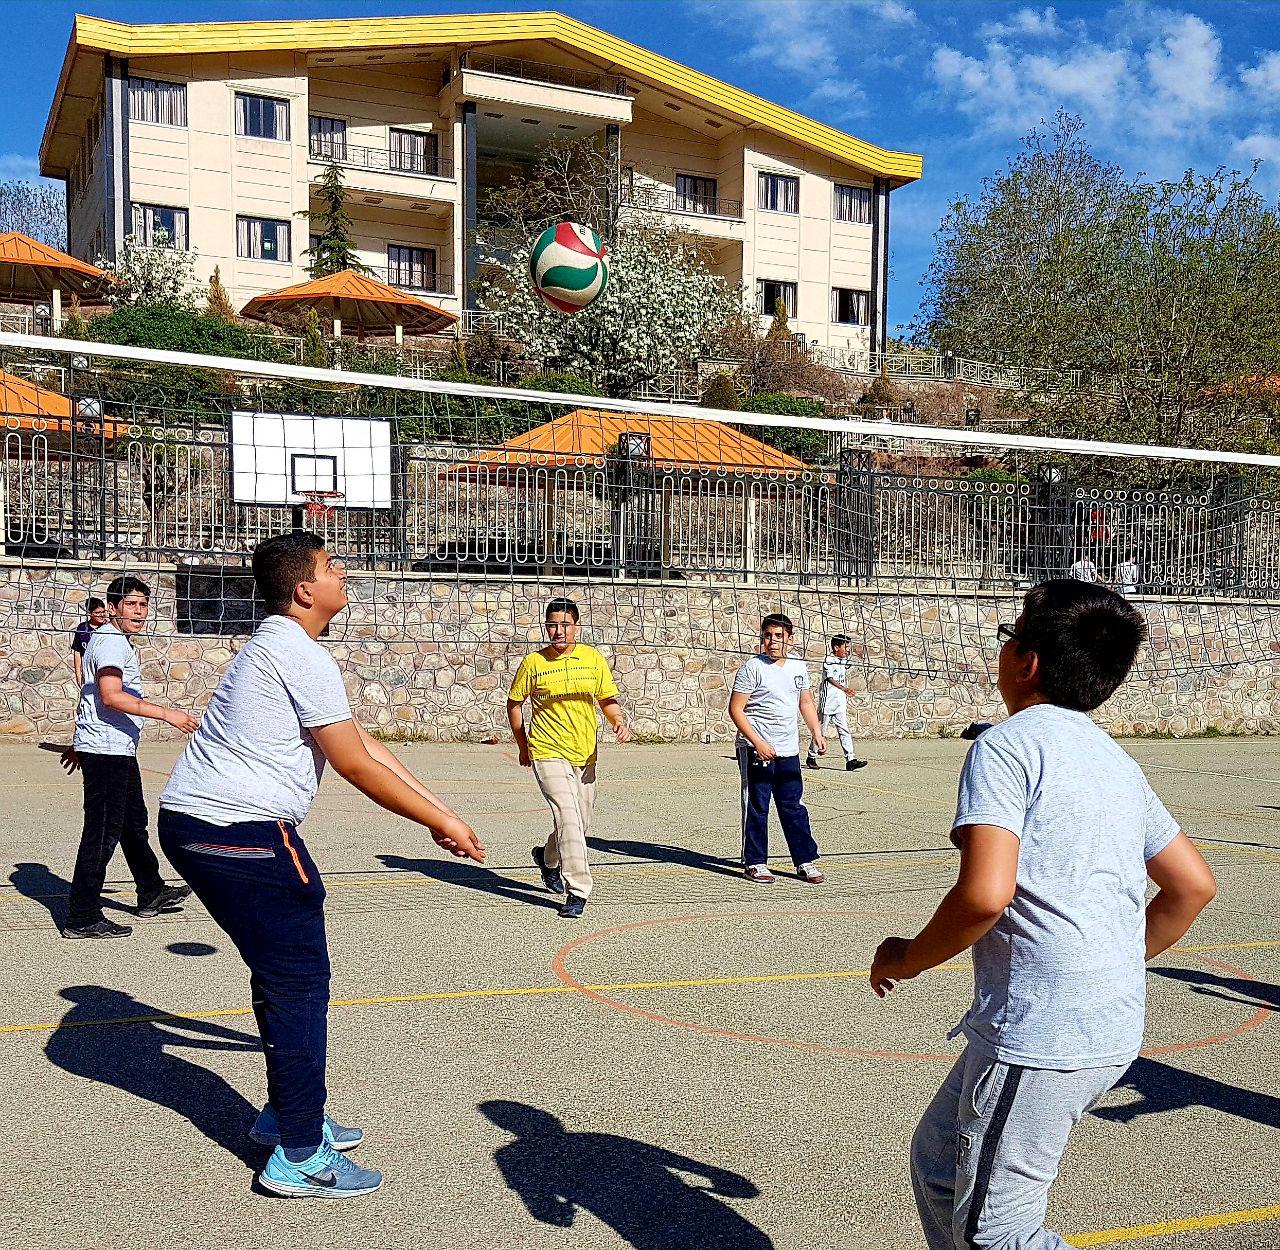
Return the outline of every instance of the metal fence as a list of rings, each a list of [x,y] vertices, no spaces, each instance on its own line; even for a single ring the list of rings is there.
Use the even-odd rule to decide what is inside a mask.
[[[869,455],[845,454],[838,465],[796,473],[698,471],[652,462],[498,465],[476,464],[476,448],[447,443],[415,443],[396,447],[391,509],[340,509],[310,524],[358,567],[454,574],[629,577],[732,582],[772,581],[881,588],[1015,586],[1072,574],[1145,594],[1280,599],[1280,502],[1230,482],[1202,492],[1115,491],[1061,481],[988,481],[908,474],[876,467]],[[137,427],[112,440],[80,428],[35,430],[11,423],[0,438],[0,535],[5,555],[44,560],[81,559],[241,564],[258,541],[301,520],[295,509],[233,503],[228,430],[215,422],[178,430]]]

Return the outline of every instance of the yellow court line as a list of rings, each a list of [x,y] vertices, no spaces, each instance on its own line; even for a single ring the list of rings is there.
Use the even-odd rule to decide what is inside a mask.
[[[1085,1248],[1166,1236],[1182,1233],[1204,1231],[1234,1225],[1280,1220],[1280,1205],[1147,1224],[1125,1229],[1115,1229],[1075,1235],[1066,1239],[1068,1244],[1081,1250]]]
[[[602,993],[653,989],[698,988],[721,986],[835,980],[869,976],[869,968],[656,981],[605,983],[578,986],[561,984],[542,986],[499,988],[476,988],[415,994],[330,1000],[330,1008],[405,1004],[473,998],[524,997],[589,991]],[[66,1028],[149,1023],[188,1019],[196,1020],[251,1015],[252,1007],[234,1007],[192,1012],[164,1012],[142,1016],[76,1020],[65,1022],[36,1022],[0,1025],[0,1033],[55,1031]],[[967,968],[968,964],[944,964],[935,971],[953,971]]]
[[[1265,949],[1280,947],[1280,940],[1260,940],[1247,942],[1174,947],[1167,953],[1192,954],[1209,953],[1236,950]]]

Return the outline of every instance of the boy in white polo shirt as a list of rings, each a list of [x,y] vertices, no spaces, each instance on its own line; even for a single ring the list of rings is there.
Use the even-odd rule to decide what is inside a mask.
[[[738,730],[737,753],[741,783],[744,876],[760,884],[776,881],[768,866],[768,813],[771,800],[775,805],[798,876],[813,885],[825,880],[816,862],[819,854],[803,799],[798,722],[802,715],[820,755],[826,751],[812,695],[807,667],[801,660],[787,658],[794,628],[788,616],[778,613],[765,616],[761,624],[761,651],[737,671],[730,701],[730,717]]]
[[[853,771],[866,766],[867,761],[856,758],[848,720],[847,699],[853,693],[846,684],[847,661],[852,641],[848,635],[838,634],[830,639],[830,652],[823,662],[822,678],[817,701],[823,736],[831,724],[835,723],[846,762],[846,771]],[[806,764],[811,769],[818,769],[817,738],[811,744]]]
[[[323,913],[325,885],[298,831],[316,793],[327,760],[345,779],[383,808],[427,827],[435,841],[451,854],[484,862],[484,847],[468,826],[354,720],[337,664],[317,640],[334,616],[346,606],[345,571],[314,534],[295,532],[265,540],[253,551],[254,580],[270,614],[224,673],[196,734],[177,764],[161,797],[160,838],[166,854],[237,948],[250,970],[253,1005],[264,1047],[269,1100],[249,1135],[275,1148],[258,1178],[266,1189],[285,1197],[348,1198],[371,1192],[382,1184],[379,1171],[359,1167],[338,1152],[359,1146],[363,1134],[326,1116],[325,1075],[330,968]]]

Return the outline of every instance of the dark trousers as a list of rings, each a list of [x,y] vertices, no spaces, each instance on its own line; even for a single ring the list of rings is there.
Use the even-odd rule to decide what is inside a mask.
[[[157,858],[147,839],[148,815],[136,756],[78,753],[83,784],[84,822],[71,885],[67,925],[74,928],[86,927],[103,919],[101,896],[108,865],[118,845],[122,851],[135,883],[140,904],[149,901],[165,887]]]
[[[251,999],[265,1054],[268,1098],[278,1115],[281,1145],[289,1149],[318,1148],[322,1141],[330,968],[323,913],[325,889],[318,871],[295,827],[284,821],[250,822],[219,826],[161,808],[159,823],[160,843],[166,855],[240,953],[250,972]]]
[[[740,743],[736,749],[742,784],[743,863],[748,866],[765,864],[768,860],[768,814],[771,799],[775,805],[792,860],[797,866],[817,860],[819,851],[811,830],[808,812],[803,803],[803,779],[799,755],[760,762],[750,747]]]

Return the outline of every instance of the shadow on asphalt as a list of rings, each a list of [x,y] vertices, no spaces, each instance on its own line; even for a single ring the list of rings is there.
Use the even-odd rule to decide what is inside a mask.
[[[1119,1106],[1108,1106],[1095,1109],[1092,1114],[1101,1119],[1127,1124],[1140,1117],[1185,1109],[1198,1106],[1252,1121],[1266,1127],[1280,1129],[1280,1099],[1272,1095],[1233,1086],[1221,1081],[1186,1071],[1147,1057],[1138,1057],[1115,1088],[1132,1090],[1139,1095],[1138,1099]]]
[[[8,879],[17,892],[44,907],[55,927],[61,929],[65,922],[71,882],[53,872],[47,865],[34,862],[22,862],[16,864]],[[108,897],[112,891],[108,889],[103,891],[101,900],[104,910],[111,909],[133,914],[134,910]]]
[[[674,864],[698,869],[713,873],[738,877],[742,875],[741,860],[708,854],[687,848],[670,846],[655,842],[590,837],[586,838],[588,847],[593,850],[627,856],[651,862]]]
[[[1241,1006],[1253,1008],[1263,1007],[1280,1011],[1280,986],[1273,985],[1249,979],[1223,976],[1192,968],[1161,967],[1150,970],[1156,975],[1189,984],[1195,993],[1216,998]]]
[[[85,985],[64,988],[59,994],[72,1003],[44,1048],[52,1065],[90,1081],[112,1085],[140,1099],[158,1104],[187,1120],[207,1138],[256,1171],[266,1152],[246,1136],[259,1110],[220,1076],[174,1052],[178,1049],[237,1051],[260,1051],[259,1037],[203,1020],[171,1019],[98,1027],[75,1027],[79,1024],[106,1019],[133,1019],[164,1014],[162,1010],[123,992],[99,986]],[[96,1123],[92,1090],[85,1095],[82,1105],[87,1124]]]
[[[501,876],[497,870],[480,868],[473,864],[433,858],[410,858],[394,854],[380,854],[375,857],[387,868],[399,872],[414,872],[443,884],[460,886],[520,902],[558,910],[562,901],[561,897],[549,894],[539,883],[522,881],[509,877]]]
[[[552,1113],[515,1101],[497,1100],[480,1104],[479,1111],[515,1139],[497,1149],[493,1157],[507,1186],[519,1195],[529,1213],[541,1223],[570,1229],[580,1209],[596,1217],[636,1250],[688,1250],[692,1246],[722,1250],[772,1250],[773,1241],[720,1198],[759,1198],[759,1187],[741,1175],[644,1142],[614,1134],[569,1131]],[[686,1176],[705,1183],[689,1183]]]

